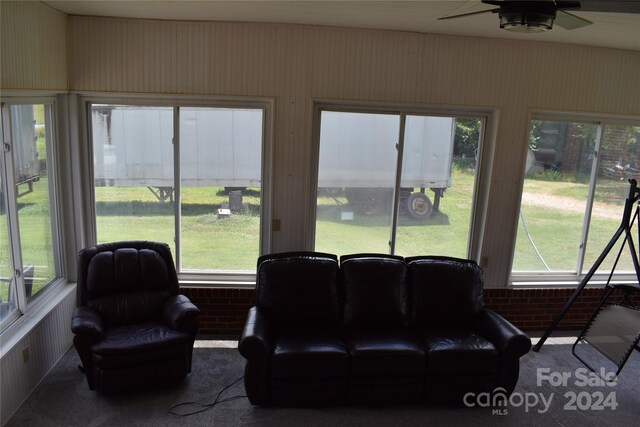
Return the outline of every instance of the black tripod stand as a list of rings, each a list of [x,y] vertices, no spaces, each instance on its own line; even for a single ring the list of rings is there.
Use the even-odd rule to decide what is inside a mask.
[[[603,251],[578,286],[566,303],[558,315],[547,329],[539,341],[533,348],[534,351],[538,352],[546,340],[559,324],[577,298],[580,293],[590,280],[617,242],[620,237],[624,234],[624,240],[611,271],[607,284],[609,284],[626,243],[629,248],[638,282],[640,283],[640,266],[631,230],[636,220],[640,223],[640,203],[636,208],[634,214],[633,211],[634,204],[640,200],[640,190],[635,179],[629,179],[630,189],[625,203],[622,221],[618,229]],[[638,224],[638,238],[640,242],[640,224]]]

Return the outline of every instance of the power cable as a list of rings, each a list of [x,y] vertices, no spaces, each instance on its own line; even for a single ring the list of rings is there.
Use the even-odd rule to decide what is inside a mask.
[[[184,417],[194,415],[211,409],[221,403],[247,397],[246,395],[238,395],[226,397],[221,399],[222,394],[227,390],[242,380],[245,376],[241,376],[232,382],[219,391],[214,401],[207,404],[195,401],[184,402],[175,405],[169,408],[168,412],[173,415]],[[181,412],[175,410],[178,408],[182,407],[192,405],[201,408],[188,412]]]

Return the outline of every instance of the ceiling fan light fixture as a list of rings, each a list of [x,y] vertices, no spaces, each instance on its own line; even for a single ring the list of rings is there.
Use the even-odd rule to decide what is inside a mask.
[[[517,11],[501,12],[499,14],[500,24],[500,28],[514,32],[537,33],[546,31],[552,29],[555,13],[547,13],[533,12]]]

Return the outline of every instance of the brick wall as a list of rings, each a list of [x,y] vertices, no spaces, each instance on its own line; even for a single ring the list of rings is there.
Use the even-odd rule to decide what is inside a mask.
[[[552,289],[485,289],[484,294],[485,305],[504,317],[524,331],[544,331],[560,311],[575,289],[569,288],[554,288]],[[190,298],[200,309],[200,334],[238,338],[244,325],[247,312],[254,302],[254,289],[182,288],[182,292]],[[582,329],[603,295],[601,287],[594,289],[584,289],[556,330],[577,330]],[[640,305],[640,298],[636,298],[635,302]]]
[[[192,288],[184,287],[180,289],[200,310],[200,334],[227,337],[239,337],[245,322],[247,313],[250,307],[254,305],[254,289],[248,289],[198,288]]]
[[[574,288],[553,288],[551,289],[485,289],[484,294],[484,301],[486,306],[492,309],[523,330],[528,331],[541,331],[546,329],[559,313],[575,290]],[[598,304],[605,291],[601,288],[589,288],[582,291],[556,329],[561,330],[578,330],[582,329]],[[640,305],[640,298],[635,298],[634,302]],[[615,292],[614,297],[623,295]]]

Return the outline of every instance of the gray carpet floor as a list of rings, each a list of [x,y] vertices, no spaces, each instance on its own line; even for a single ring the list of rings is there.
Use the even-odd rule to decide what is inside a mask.
[[[181,385],[120,396],[106,397],[89,391],[83,375],[77,369],[80,360],[71,348],[10,420],[7,426],[228,426],[251,425],[304,426],[409,426],[418,425],[441,426],[495,425],[502,426],[635,426],[640,425],[640,352],[635,351],[614,386],[595,384],[596,377],[584,375],[584,365],[572,355],[569,339],[551,338],[539,353],[531,352],[522,358],[520,380],[514,394],[506,407],[419,405],[381,406],[343,406],[316,408],[273,408],[253,407],[246,398],[230,400],[196,415],[178,416],[168,412],[173,405],[189,401],[212,403],[221,389],[243,375],[244,361],[231,341],[199,341],[194,353],[193,372]],[[244,395],[244,385],[240,382],[225,392],[224,396]],[[555,380],[562,375],[569,376],[563,384],[555,384],[544,376],[545,371]],[[179,408],[185,411],[200,408],[192,406]],[[588,377],[590,384],[584,384],[583,377]],[[550,400],[548,407],[541,399]],[[502,409],[501,413],[495,413],[494,409]]]

